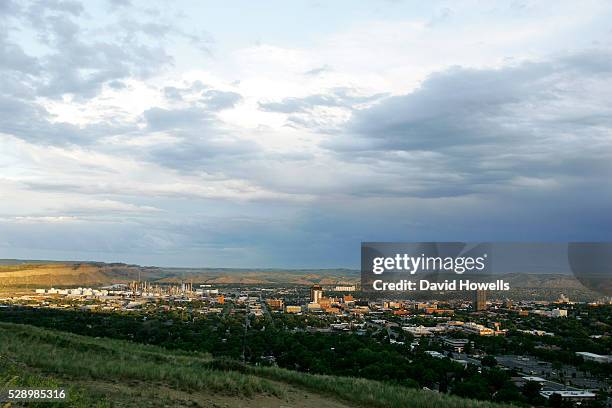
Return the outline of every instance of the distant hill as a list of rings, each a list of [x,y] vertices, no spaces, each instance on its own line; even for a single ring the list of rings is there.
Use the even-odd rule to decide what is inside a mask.
[[[163,283],[177,283],[184,280],[199,284],[238,284],[261,285],[301,285],[308,286],[316,283],[324,285],[355,284],[360,282],[360,274],[359,270],[343,269],[260,269],[238,268],[170,268],[141,266],[117,263],[5,260],[0,260],[0,288],[26,286],[90,286],[129,282],[137,279]],[[580,282],[572,276],[561,274],[543,274],[511,273],[498,276],[508,282],[512,288],[584,289]]]
[[[28,285],[51,286],[101,285],[105,284],[126,282],[139,279],[139,273],[142,279],[156,280],[163,277],[159,269],[121,264],[63,262],[43,263],[27,263],[23,263],[0,266],[0,287],[7,287]]]
[[[511,287],[516,288],[538,288],[561,289],[585,289],[584,287],[574,276],[562,274],[539,274],[517,273],[503,274],[501,278],[509,282]]]
[[[118,263],[74,262],[0,260],[0,287],[39,286],[88,286],[130,282],[138,279],[152,282],[175,283],[187,280],[201,284],[275,284],[310,285],[317,283],[327,285],[353,283],[359,282],[359,271],[346,269],[302,269],[298,270],[266,269],[197,268],[170,268],[146,267]]]

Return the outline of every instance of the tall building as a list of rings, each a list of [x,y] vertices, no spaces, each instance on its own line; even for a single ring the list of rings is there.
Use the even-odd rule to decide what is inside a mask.
[[[473,302],[472,306],[474,311],[479,311],[486,310],[486,291],[482,290],[481,290],[474,291],[473,297]]]
[[[316,303],[318,304],[320,299],[323,297],[323,290],[321,286],[317,284],[316,284],[311,287],[310,293],[310,297],[311,303]]]

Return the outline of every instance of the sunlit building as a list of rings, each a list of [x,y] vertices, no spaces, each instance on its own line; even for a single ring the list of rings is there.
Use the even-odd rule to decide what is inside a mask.
[[[323,290],[321,286],[317,284],[316,284],[311,287],[310,293],[310,297],[311,303],[316,303],[318,304],[320,299],[323,297]]]

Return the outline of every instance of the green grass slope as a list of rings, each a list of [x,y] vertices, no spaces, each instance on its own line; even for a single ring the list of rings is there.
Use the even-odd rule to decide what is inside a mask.
[[[8,386],[41,386],[49,388],[64,386],[69,388],[69,403],[57,406],[89,407],[126,406],[281,407],[309,407],[328,408],[355,407],[381,408],[410,407],[501,407],[495,404],[464,399],[367,380],[340,377],[312,375],[277,368],[251,367],[228,361],[211,359],[209,355],[166,350],[162,348],[116,340],[86,337],[24,325],[0,323],[0,388]]]

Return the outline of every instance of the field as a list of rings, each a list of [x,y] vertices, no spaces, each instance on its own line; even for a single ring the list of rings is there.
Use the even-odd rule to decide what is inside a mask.
[[[417,407],[502,407],[499,405],[446,396],[428,391],[418,390],[366,380],[341,377],[311,375],[270,367],[252,367],[228,360],[214,360],[206,354],[189,353],[122,341],[81,336],[23,325],[0,323],[0,386],[37,386],[52,387],[63,386],[69,388],[69,403],[57,406],[88,407],[117,407],[130,406],[153,407],[171,406],[198,407],[312,407],[329,408],[354,407],[382,408]]]

